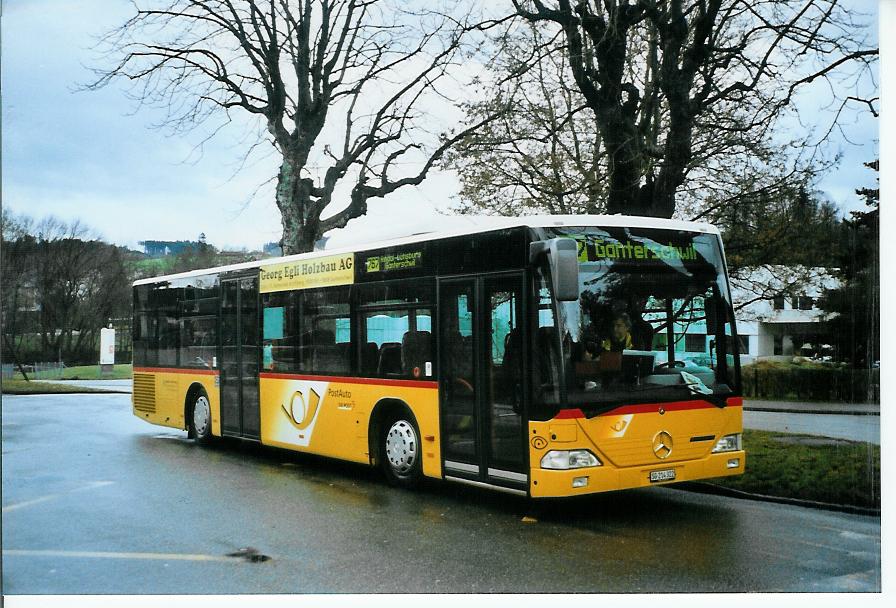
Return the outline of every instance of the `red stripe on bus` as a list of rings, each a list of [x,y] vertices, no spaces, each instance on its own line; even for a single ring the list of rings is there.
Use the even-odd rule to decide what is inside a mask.
[[[178,373],[196,375],[219,375],[220,370],[198,369],[170,368],[154,367],[141,367],[139,368],[135,367],[132,371],[142,373]]]
[[[554,419],[568,419],[585,418],[585,416],[581,409],[576,408],[572,409],[563,409],[558,412]]]
[[[301,375],[271,372],[264,372],[258,375],[260,378],[271,379],[291,379],[311,381],[336,382],[342,382],[352,384],[376,385],[389,386],[397,386],[415,388],[438,388],[438,382],[432,381],[399,380],[330,376]]]
[[[623,406],[602,414],[602,416],[632,414],[657,412],[661,409],[668,411],[681,411],[714,408],[718,406],[703,400],[686,401],[665,403],[642,404],[627,406]],[[742,398],[738,397],[726,399],[726,404],[731,407],[742,407]]]

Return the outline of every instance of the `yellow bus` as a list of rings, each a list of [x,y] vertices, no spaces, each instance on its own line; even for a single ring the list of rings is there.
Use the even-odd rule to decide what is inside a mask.
[[[538,216],[514,218],[467,218],[464,230],[435,232],[349,249],[316,252],[135,281],[133,414],[150,423],[186,430],[199,443],[226,436],[381,467],[390,482],[410,487],[426,476],[533,497],[559,497],[740,474],[744,471],[739,346],[719,231],[706,224],[625,216]]]

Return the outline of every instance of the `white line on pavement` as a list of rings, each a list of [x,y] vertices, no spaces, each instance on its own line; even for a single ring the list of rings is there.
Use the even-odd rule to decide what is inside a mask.
[[[60,498],[62,495],[89,489],[92,489],[109,485],[115,482],[109,481],[95,481],[72,489],[63,493],[52,494],[26,501],[5,506],[1,509],[3,514],[11,511]]]
[[[234,557],[198,554],[127,552],[87,551],[43,550],[29,550],[3,549],[2,554],[6,556],[48,557],[91,558],[122,559],[156,560],[205,561],[239,561],[241,558]]]

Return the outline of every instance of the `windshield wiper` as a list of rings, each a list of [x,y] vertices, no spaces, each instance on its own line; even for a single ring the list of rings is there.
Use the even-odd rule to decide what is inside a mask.
[[[731,394],[730,390],[715,392],[700,381],[699,385],[710,392],[704,392],[700,389],[696,388],[696,384],[687,383],[683,384],[667,385],[662,388],[674,389],[678,391],[685,390],[694,398],[706,401],[714,405],[719,408],[723,408],[727,406],[727,396]]]

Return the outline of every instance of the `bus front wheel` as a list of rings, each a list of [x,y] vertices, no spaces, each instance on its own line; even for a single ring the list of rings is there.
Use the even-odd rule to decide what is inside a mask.
[[[422,476],[422,452],[419,439],[419,432],[415,423],[409,416],[399,415],[389,419],[383,427],[383,435],[380,444],[380,460],[385,474],[390,483],[405,487],[412,487],[418,484]]]
[[[189,419],[190,430],[190,434],[197,443],[208,443],[212,437],[211,428],[211,413],[210,404],[207,396],[204,392],[200,391],[195,396]]]

